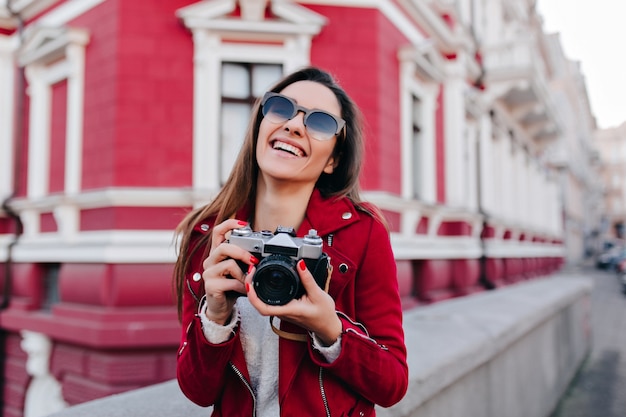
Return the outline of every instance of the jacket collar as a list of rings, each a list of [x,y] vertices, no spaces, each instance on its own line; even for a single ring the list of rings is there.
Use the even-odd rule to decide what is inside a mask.
[[[305,235],[311,227],[316,230],[321,237],[332,233],[359,220],[359,213],[352,202],[348,199],[344,197],[336,197],[324,198],[321,194],[318,189],[314,189],[312,194],[305,214],[305,218],[298,231],[298,235]]]

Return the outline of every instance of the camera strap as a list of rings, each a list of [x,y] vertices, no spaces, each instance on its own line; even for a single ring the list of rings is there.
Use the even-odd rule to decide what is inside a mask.
[[[272,331],[280,337],[293,341],[304,342],[308,341],[308,334],[295,333],[284,331],[278,328],[273,324],[274,315],[269,317],[270,324]],[[333,269],[333,267],[329,259],[328,264],[328,273],[324,289],[325,292],[328,293]]]
[[[302,342],[306,342],[309,336],[306,334],[295,333],[284,331],[278,328],[273,324],[273,320],[275,316],[270,316],[269,318],[271,327],[274,333],[283,338],[293,341]]]

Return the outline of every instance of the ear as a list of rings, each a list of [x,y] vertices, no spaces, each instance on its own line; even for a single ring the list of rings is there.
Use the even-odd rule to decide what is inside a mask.
[[[324,173],[328,174],[332,174],[335,168],[337,167],[338,163],[338,159],[335,159],[335,157],[331,156],[328,160],[326,165],[323,170]]]

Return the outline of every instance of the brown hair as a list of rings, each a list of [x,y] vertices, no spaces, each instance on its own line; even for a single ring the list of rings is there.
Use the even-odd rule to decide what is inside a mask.
[[[256,189],[259,167],[256,158],[256,149],[259,126],[263,117],[260,106],[260,100],[256,101],[252,111],[252,116],[242,146],[229,177],[217,195],[209,204],[191,211],[176,228],[176,233],[180,238],[178,245],[178,256],[174,270],[174,281],[179,317],[182,309],[182,295],[185,284],[185,275],[188,270],[193,253],[200,248],[208,251],[211,233],[207,233],[203,238],[191,247],[191,235],[196,224],[205,219],[215,217],[215,225],[231,217],[239,210],[248,204],[254,204],[256,196]],[[364,208],[360,196],[359,177],[362,163],[363,147],[362,117],[358,107],[328,72],[314,67],[306,67],[286,76],[271,88],[271,92],[280,92],[289,85],[301,81],[312,81],[324,85],[334,93],[341,107],[341,116],[346,122],[345,129],[340,133],[333,152],[337,165],[331,174],[322,173],[315,185],[324,197],[347,197],[358,207],[383,220],[381,215],[371,204]]]

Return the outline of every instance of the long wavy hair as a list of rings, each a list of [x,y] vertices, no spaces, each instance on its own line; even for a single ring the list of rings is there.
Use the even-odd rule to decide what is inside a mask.
[[[258,138],[259,126],[263,117],[259,99],[255,103],[242,146],[228,179],[215,198],[209,203],[190,212],[176,228],[176,235],[181,238],[178,241],[178,256],[174,269],[174,281],[179,317],[182,309],[182,295],[185,284],[185,274],[189,270],[191,258],[196,251],[202,248],[207,256],[210,245],[211,233],[205,235],[192,247],[191,237],[193,229],[198,223],[208,218],[215,218],[214,224],[218,224],[234,215],[245,206],[253,207],[256,197],[259,168],[256,158],[256,149]],[[333,156],[337,164],[332,173],[322,173],[317,181],[316,185],[323,197],[347,197],[358,207],[382,219],[381,215],[371,206],[364,207],[360,195],[359,179],[363,155],[363,139],[362,116],[358,107],[336,81],[330,73],[316,67],[306,67],[289,74],[273,86],[270,91],[279,93],[288,86],[299,81],[313,81],[329,88],[335,95],[341,107],[341,116],[346,122],[345,129],[340,133],[333,152]]]

